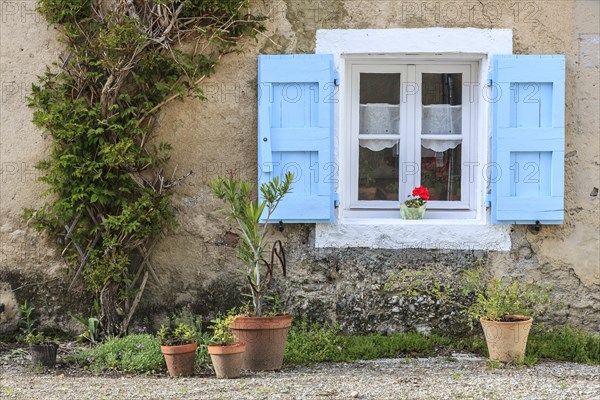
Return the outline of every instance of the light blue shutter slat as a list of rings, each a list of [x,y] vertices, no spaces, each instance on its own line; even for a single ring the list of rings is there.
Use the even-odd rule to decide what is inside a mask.
[[[492,182],[492,223],[533,224],[538,221],[542,224],[562,224],[564,219],[564,170],[565,58],[561,55],[494,55],[492,83],[497,94],[493,107],[493,125],[492,158],[495,169],[490,178]]]
[[[295,176],[291,192],[285,196],[272,216],[270,222],[299,223],[331,223],[334,217],[333,158],[333,126],[334,80],[333,55],[260,55],[258,59],[258,81],[259,89],[258,112],[258,147],[259,185],[269,181],[276,176],[282,177],[288,171],[293,172]]]

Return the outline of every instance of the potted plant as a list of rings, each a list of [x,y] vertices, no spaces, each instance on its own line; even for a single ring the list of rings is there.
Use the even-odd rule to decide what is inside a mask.
[[[429,192],[427,188],[423,186],[418,186],[413,189],[412,193],[404,203],[400,204],[400,214],[403,219],[412,220],[422,219],[425,213],[427,201],[428,201],[430,197]]]
[[[168,325],[163,324],[157,334],[161,346],[161,350],[166,362],[169,375],[173,377],[182,376],[189,376],[193,375],[195,366],[196,352],[198,345],[197,338],[198,336],[196,330],[187,324],[181,323],[174,328]]]
[[[465,271],[466,277],[465,293],[474,293],[475,300],[467,309],[467,313],[471,320],[479,320],[482,326],[491,360],[507,362],[520,362],[524,357],[528,337],[533,321],[533,317],[545,310],[550,303],[549,291],[551,286],[537,284],[533,282],[525,283],[517,279],[512,279],[507,283],[503,284],[502,280],[496,277],[482,279],[483,267],[479,266],[474,269]]]
[[[225,178],[219,177],[210,181],[210,187],[215,197],[224,201],[227,206],[226,213],[229,218],[236,223],[241,239],[238,256],[246,267],[243,271],[249,286],[252,300],[252,309],[245,315],[237,316],[230,327],[235,336],[246,345],[246,351],[243,355],[242,369],[251,370],[273,370],[281,368],[288,330],[291,325],[291,315],[272,313],[264,315],[265,294],[270,284],[275,264],[280,263],[285,277],[285,255],[282,243],[278,239],[271,247],[268,258],[264,257],[267,246],[267,225],[272,215],[282,198],[289,192],[293,179],[293,173],[287,173],[281,182],[277,176],[271,181],[260,186],[261,200],[253,199],[252,186],[248,180],[241,180],[231,175]],[[260,224],[260,219],[264,212],[264,224]]]
[[[549,295],[550,286],[531,282],[527,283],[515,278],[503,282],[500,278],[485,275],[483,259],[478,259],[468,268],[461,269],[461,277],[453,285],[439,280],[435,270],[404,270],[390,276],[385,286],[385,290],[406,298],[416,299],[425,296],[431,298],[438,304],[451,305],[462,313],[471,329],[476,321],[480,322],[486,339],[490,360],[509,362],[520,361],[524,356],[528,336],[534,317],[544,312],[551,303]]]
[[[210,354],[217,379],[234,378],[239,377],[242,364],[242,356],[246,349],[245,344],[238,341],[229,328],[235,319],[235,315],[229,315],[225,317],[219,316],[212,320],[212,324],[210,327],[213,331],[213,335],[211,339],[212,344],[208,346],[208,353]]]
[[[59,343],[57,339],[48,336],[41,332],[36,333],[30,332],[25,336],[24,340],[28,344],[33,366],[36,367],[40,365],[49,368],[55,367],[56,362],[58,345]]]

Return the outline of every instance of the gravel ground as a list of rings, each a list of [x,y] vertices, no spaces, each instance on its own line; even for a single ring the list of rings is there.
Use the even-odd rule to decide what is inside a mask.
[[[173,379],[167,377],[107,375],[99,376],[62,366],[47,372],[33,371],[28,365],[28,357],[23,349],[0,355],[0,399],[42,400],[65,399],[83,400],[218,399],[234,400],[257,399],[372,399],[376,400],[425,399],[600,399],[600,367],[560,362],[543,362],[531,367],[506,367],[489,369],[484,359],[458,354],[448,357],[420,359],[391,359],[345,363],[324,363],[309,367],[288,368],[278,372],[247,373],[237,380],[218,380],[209,376]]]

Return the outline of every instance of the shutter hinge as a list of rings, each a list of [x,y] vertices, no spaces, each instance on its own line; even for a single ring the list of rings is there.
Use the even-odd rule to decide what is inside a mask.
[[[492,87],[493,83],[492,74],[491,70],[489,73],[488,71],[487,78],[487,85],[488,87]]]
[[[339,73],[340,72],[334,71],[334,77],[333,82],[335,86],[339,86],[340,84],[340,77]]]
[[[340,198],[338,193],[334,193],[333,197],[334,207],[335,208],[339,208],[340,202]]]
[[[491,194],[489,191],[486,195],[486,200],[485,205],[486,203],[486,208],[490,208],[491,206]]]

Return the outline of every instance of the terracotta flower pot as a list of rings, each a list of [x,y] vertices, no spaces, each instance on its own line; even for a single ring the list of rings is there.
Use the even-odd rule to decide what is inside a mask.
[[[240,376],[240,371],[242,367],[242,362],[243,354],[246,350],[245,343],[237,342],[232,344],[223,346],[221,345],[209,345],[208,348],[216,375],[217,379],[223,379],[236,378]]]
[[[242,369],[255,371],[272,370],[280,369],[282,365],[288,331],[291,325],[292,315],[283,315],[272,317],[237,317],[230,327],[230,329],[237,338],[246,345],[246,351],[243,355]]]
[[[35,367],[40,366],[40,365],[45,367],[50,368],[54,367],[56,363],[57,353],[58,346],[54,344],[44,344],[42,345],[30,345],[30,352],[32,360],[32,365]]]
[[[170,376],[174,377],[181,376],[193,376],[196,356],[197,343],[175,346],[161,346],[161,350],[164,356]]]
[[[503,318],[508,322],[496,321],[480,320],[485,336],[489,353],[489,359],[506,362],[516,362],[524,357],[528,337],[533,321],[531,317],[516,315],[508,315]]]

